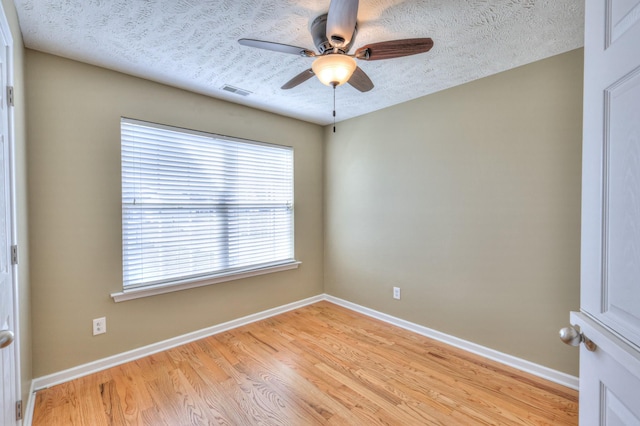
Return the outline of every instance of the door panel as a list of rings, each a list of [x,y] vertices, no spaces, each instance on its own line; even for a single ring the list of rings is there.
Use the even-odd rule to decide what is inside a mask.
[[[638,284],[640,275],[640,68],[637,68],[605,90],[605,123],[604,160],[605,164],[604,183],[604,228],[603,255],[605,266],[602,300],[601,320],[612,328],[618,330],[628,339],[640,347],[640,288]]]
[[[606,6],[606,28],[605,39],[607,47],[618,40],[624,33],[635,25],[640,19],[640,3],[636,0],[608,0]]]
[[[583,142],[583,189],[581,309],[614,328],[622,326],[636,336],[625,336],[640,345],[639,313],[635,307],[640,299],[640,285],[636,285],[640,263],[640,172],[637,168],[640,161],[640,49],[640,0],[586,0],[585,47]],[[615,40],[607,40],[607,35],[623,21],[627,22],[625,29]]]

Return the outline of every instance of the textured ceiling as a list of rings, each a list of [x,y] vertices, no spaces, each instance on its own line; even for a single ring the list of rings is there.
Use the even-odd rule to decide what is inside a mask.
[[[279,88],[292,77],[310,67],[312,59],[241,46],[236,41],[241,38],[253,38],[315,49],[309,31],[310,24],[315,17],[328,11],[328,0],[15,0],[25,45],[30,48],[119,71],[215,97],[320,124],[332,122],[333,90],[313,78],[290,90],[284,91]],[[435,45],[430,52],[409,57],[358,63],[376,85],[370,92],[362,93],[347,85],[336,88],[337,121],[364,114],[473,80],[583,46],[584,0],[360,0],[358,15],[358,33],[351,52],[368,43],[405,38],[432,37]],[[225,84],[252,92],[244,97],[221,90]]]

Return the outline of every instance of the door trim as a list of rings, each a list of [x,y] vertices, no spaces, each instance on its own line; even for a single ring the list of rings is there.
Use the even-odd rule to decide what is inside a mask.
[[[15,172],[16,168],[15,156],[15,139],[14,108],[15,101],[11,104],[7,103],[7,141],[9,148],[9,201],[11,236],[11,245],[18,245],[17,233],[16,182]],[[13,345],[14,355],[16,394],[16,401],[22,400],[22,395],[21,354],[20,350],[21,344],[19,300],[19,291],[18,264],[11,265],[12,275],[13,297],[13,315],[15,339]],[[0,2],[0,30],[7,45],[0,47],[6,49],[6,81],[7,87],[14,87],[14,51],[13,46],[14,40],[9,23],[7,19],[3,5]],[[0,90],[5,90],[5,95],[1,98],[6,99],[6,92],[7,88],[0,88]],[[16,421],[17,425],[21,424],[21,421]]]

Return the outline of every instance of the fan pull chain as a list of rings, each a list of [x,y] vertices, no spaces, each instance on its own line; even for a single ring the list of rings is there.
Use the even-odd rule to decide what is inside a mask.
[[[336,84],[333,84],[333,133],[337,132],[336,131],[336,125],[335,127],[336,121],[336,97],[335,93],[336,91]]]

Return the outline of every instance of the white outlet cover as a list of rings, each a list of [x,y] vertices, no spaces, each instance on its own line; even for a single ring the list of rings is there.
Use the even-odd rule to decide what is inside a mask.
[[[93,335],[96,335],[106,333],[106,317],[101,317],[103,318],[98,318],[93,320]]]

